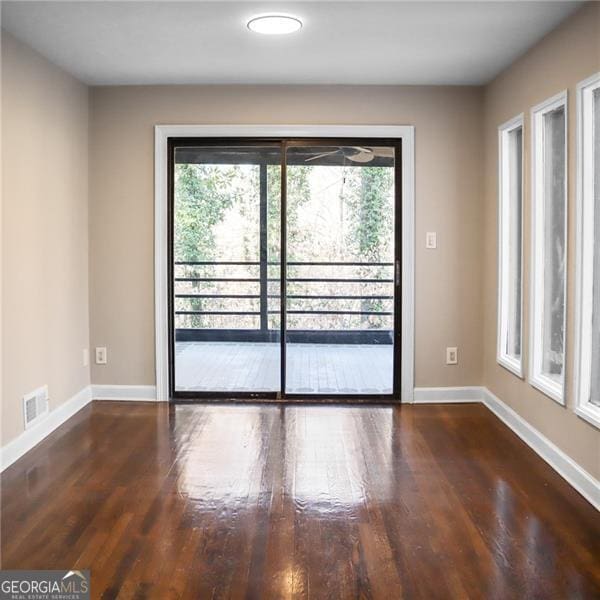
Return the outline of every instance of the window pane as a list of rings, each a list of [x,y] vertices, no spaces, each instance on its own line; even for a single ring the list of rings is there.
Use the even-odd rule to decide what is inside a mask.
[[[281,159],[279,145],[215,145],[178,145],[173,151],[173,232],[172,297],[174,338],[172,350],[176,392],[279,392],[280,386],[279,286],[280,262]]]
[[[395,148],[390,146],[326,146],[318,145],[291,145],[287,151],[287,201],[286,392],[305,394],[389,394],[393,392],[395,212]]]
[[[508,312],[507,333],[505,351],[507,355],[519,359],[521,355],[521,285],[522,273],[521,256],[522,234],[522,127],[508,132],[508,150],[509,154],[508,175],[509,196],[507,199],[509,203],[508,226],[508,269],[506,285],[508,286]]]
[[[594,253],[593,313],[592,318],[592,339],[591,402],[596,405],[600,406],[600,241],[600,113],[600,87],[593,92],[593,158],[594,180],[594,239],[593,243]]]
[[[564,369],[565,279],[565,243],[566,239],[565,222],[565,109],[561,107],[545,114],[543,118],[544,154],[544,265],[543,315],[542,328],[543,341],[542,370],[544,374],[558,380],[562,380]]]

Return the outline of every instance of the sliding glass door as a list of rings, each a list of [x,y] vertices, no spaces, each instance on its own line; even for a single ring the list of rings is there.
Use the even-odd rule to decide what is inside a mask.
[[[286,199],[286,366],[285,391],[290,394],[320,395],[393,394],[394,322],[395,206],[394,183],[394,147],[332,144],[328,142],[307,144],[299,142],[288,144],[286,152],[287,190]]]
[[[281,154],[279,145],[236,144],[232,145],[186,145],[182,142],[173,148],[172,185],[172,343],[174,392],[275,393],[281,389],[281,368],[279,327],[280,227]]]
[[[399,390],[400,261],[399,214],[399,145],[398,141],[366,140],[216,140],[173,139],[169,141],[170,237],[170,391],[174,398],[220,397],[259,398],[390,397]]]

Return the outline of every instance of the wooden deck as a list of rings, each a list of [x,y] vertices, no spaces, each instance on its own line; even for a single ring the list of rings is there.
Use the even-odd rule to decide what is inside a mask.
[[[392,392],[393,378],[393,345],[327,344],[287,344],[287,392],[311,394],[379,394]],[[280,348],[278,343],[202,342],[184,342],[176,344],[175,378],[177,391],[280,391]]]

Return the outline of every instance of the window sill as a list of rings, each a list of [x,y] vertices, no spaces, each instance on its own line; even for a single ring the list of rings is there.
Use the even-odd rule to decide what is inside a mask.
[[[522,361],[519,361],[512,357],[505,355],[497,355],[497,363],[501,366],[509,371],[513,374],[522,379],[524,378],[523,375]]]
[[[529,382],[531,385],[562,406],[566,406],[564,395],[564,385],[544,375],[536,375],[530,377]]]
[[[600,407],[595,405],[590,402],[586,402],[586,403],[575,408],[575,413],[580,417],[588,422],[594,426],[600,429]]]

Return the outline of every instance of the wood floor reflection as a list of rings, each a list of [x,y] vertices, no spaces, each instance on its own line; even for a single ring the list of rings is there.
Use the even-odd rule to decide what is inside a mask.
[[[2,475],[2,569],[90,569],[93,598],[383,598],[600,598],[600,515],[482,405],[406,406],[401,408],[353,406],[193,405],[166,406],[148,403],[93,402]]]

